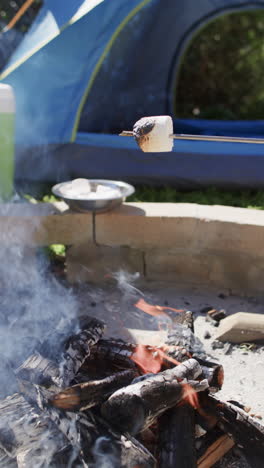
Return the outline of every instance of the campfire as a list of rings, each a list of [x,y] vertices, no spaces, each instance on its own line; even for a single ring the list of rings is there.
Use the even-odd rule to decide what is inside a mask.
[[[249,415],[246,408],[236,401],[222,402],[216,395],[222,386],[224,378],[223,366],[208,359],[199,340],[195,335],[192,312],[150,305],[142,299],[135,306],[141,310],[154,316],[161,316],[168,320],[165,342],[154,345],[137,344],[104,336],[105,326],[101,320],[85,316],[75,320],[63,330],[61,327],[43,341],[15,372],[20,391],[0,401],[1,412],[0,427],[0,465],[23,468],[50,467],[121,467],[128,468],[153,467],[210,468],[234,446],[243,452],[249,464],[254,468],[263,466],[264,452],[264,427]],[[67,336],[69,328],[73,335]]]

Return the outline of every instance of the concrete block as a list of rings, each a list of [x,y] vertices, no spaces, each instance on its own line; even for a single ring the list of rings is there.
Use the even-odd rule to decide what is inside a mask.
[[[104,214],[96,215],[95,220],[95,232],[97,244],[113,246],[120,245],[127,245],[136,248],[144,249],[153,248],[165,248],[188,247],[193,241],[194,235],[198,221],[196,217],[196,205],[169,204],[157,203],[135,203],[133,204],[124,204],[117,210]]]
[[[209,252],[211,257],[210,268],[209,282],[214,285],[230,289],[234,292],[238,292],[246,295],[250,292],[253,294],[263,294],[264,274],[264,260],[263,256],[257,256],[234,251],[230,252],[222,250],[221,252]]]
[[[171,251],[157,250],[153,249],[145,252],[145,266],[146,278],[152,280],[160,280],[168,282],[175,282],[187,284],[208,284],[210,275],[210,259],[202,254],[197,252],[186,249],[182,249]]]
[[[221,321],[216,333],[215,339],[222,341],[226,341],[234,343],[238,343],[264,340],[264,315],[258,314],[254,314],[242,312],[238,312],[222,320]]]
[[[237,208],[217,206],[210,206],[190,204],[142,203],[124,204],[118,209],[108,213],[97,215],[95,221],[96,240],[98,244],[109,245],[129,245],[136,248],[165,248],[169,249],[186,248],[197,250],[209,249],[217,251],[239,251],[264,253],[263,233],[264,227],[264,213],[258,210],[250,210]]]
[[[0,220],[1,224],[0,237],[1,244],[13,244],[33,246],[46,246],[55,243],[70,245],[86,240],[87,242],[93,238],[93,219],[92,214],[86,214],[70,212],[66,204],[62,203],[48,204],[43,203],[33,204],[28,203],[22,204],[2,204],[0,208]]]
[[[197,223],[196,230],[193,234],[193,240],[192,247],[196,249],[209,249],[217,251],[222,251],[232,253],[233,251],[253,254],[258,255],[264,255],[263,231],[264,227],[257,225],[249,225],[232,222],[220,221],[216,221],[212,220],[208,221],[201,219]]]
[[[231,253],[227,252],[219,252],[208,250],[197,251],[189,249],[180,249],[172,251],[157,250],[153,249],[145,252],[145,270],[147,279],[154,280],[163,280],[167,282],[175,282],[183,284],[202,285],[208,287],[224,288],[233,292],[245,295],[249,293],[259,295],[263,294],[264,275],[264,261],[263,257],[255,258],[248,255],[235,252]]]
[[[126,247],[118,247],[96,246],[95,244],[87,243],[83,243],[72,247],[67,250],[66,258],[67,278],[72,283],[80,283],[85,282],[98,283],[109,282],[113,273],[123,270],[129,273],[134,273],[139,272],[142,276],[144,273],[144,260],[143,253],[137,250]]]

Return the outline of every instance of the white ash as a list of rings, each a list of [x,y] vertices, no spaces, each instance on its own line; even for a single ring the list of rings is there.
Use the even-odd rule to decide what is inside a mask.
[[[66,198],[70,198],[80,200],[87,200],[108,199],[112,199],[121,197],[121,190],[110,183],[106,185],[98,183],[91,183],[86,179],[82,179],[80,178],[64,184],[60,188],[60,192],[62,196]]]

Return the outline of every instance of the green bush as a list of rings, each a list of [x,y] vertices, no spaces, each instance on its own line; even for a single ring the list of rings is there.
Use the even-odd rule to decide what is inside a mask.
[[[139,202],[143,202],[192,203],[211,205],[221,205],[246,208],[264,209],[264,191],[261,190],[257,191],[250,190],[222,191],[213,187],[207,189],[184,192],[180,192],[171,187],[158,188],[144,187],[137,187],[135,194],[127,201]]]

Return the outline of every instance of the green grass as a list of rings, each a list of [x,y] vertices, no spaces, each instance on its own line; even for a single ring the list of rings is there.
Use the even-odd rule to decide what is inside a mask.
[[[132,202],[185,203],[193,203],[211,205],[221,205],[237,207],[258,209],[263,210],[264,208],[264,190],[220,190],[213,187],[206,189],[187,191],[179,191],[169,186],[160,187],[136,186],[136,190],[135,194],[126,200]],[[39,191],[33,190],[28,190],[26,194],[20,194],[33,203],[42,202],[51,203],[58,200],[51,192],[51,187],[47,185],[43,187]]]
[[[144,187],[137,187],[134,195],[130,197],[127,201],[136,202],[150,202],[185,203],[193,203],[211,205],[221,205],[237,207],[260,209],[264,209],[264,191],[262,190],[255,191],[251,190],[228,191],[224,191],[213,188],[185,192],[181,192],[171,187],[158,188]]]

